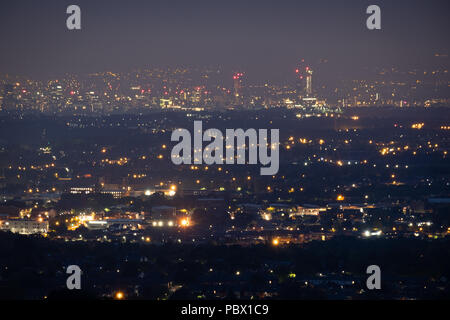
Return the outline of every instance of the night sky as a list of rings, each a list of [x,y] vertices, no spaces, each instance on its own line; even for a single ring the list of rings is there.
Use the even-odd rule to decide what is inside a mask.
[[[47,0],[40,1],[2,0],[0,6],[0,73],[22,74],[43,77],[70,72],[80,73],[109,70],[120,71],[149,66],[214,65],[248,70],[253,76],[270,79],[280,78],[292,69],[300,57],[317,64],[320,59],[328,59],[328,72],[350,73],[362,67],[402,65],[426,65],[433,62],[434,53],[449,54],[448,32],[450,28],[449,10],[450,4],[448,0],[395,1],[329,0],[301,1],[267,0],[249,1],[239,0],[215,1],[133,0],[121,1],[101,0],[77,1]],[[82,30],[69,32],[66,27],[66,9],[71,3],[81,6]],[[382,30],[366,30],[366,9],[371,3],[381,6]]]

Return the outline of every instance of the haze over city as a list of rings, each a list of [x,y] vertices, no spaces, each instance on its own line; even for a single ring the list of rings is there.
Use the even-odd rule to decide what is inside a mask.
[[[362,72],[363,67],[423,67],[436,64],[435,54],[448,54],[449,46],[447,39],[449,24],[447,17],[449,1],[379,1],[382,11],[382,29],[373,33],[365,27],[365,9],[370,4],[363,1],[285,1],[278,3],[271,1],[134,1],[124,6],[121,1],[78,1],[82,14],[82,30],[70,31],[65,26],[67,1],[3,1],[0,8],[0,27],[2,57],[0,64],[1,72],[41,77],[62,74],[67,72],[84,73],[107,71],[127,71],[134,68],[154,67],[205,66],[211,65],[248,70],[250,79],[262,81],[273,80],[284,81],[300,56],[315,64],[322,60],[328,61],[323,78],[345,77]]]

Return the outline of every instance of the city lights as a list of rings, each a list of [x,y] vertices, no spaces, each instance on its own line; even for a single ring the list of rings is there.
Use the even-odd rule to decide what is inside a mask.
[[[382,7],[340,2],[295,1],[247,4],[230,0],[215,3],[148,1],[114,3],[98,1],[67,6],[44,0],[32,6],[25,1],[2,3],[2,58],[0,62],[0,273],[0,298],[31,300],[152,300],[151,318],[163,306],[162,318],[264,318],[285,319],[272,304],[287,306],[283,300],[441,300],[449,297],[450,213],[450,120],[448,5],[441,1],[399,3],[395,0]],[[305,314],[299,303],[293,304],[293,320]],[[172,308],[173,301],[186,299],[187,303]],[[399,11],[411,15],[407,21],[398,16]],[[377,7],[375,16],[368,9]]]

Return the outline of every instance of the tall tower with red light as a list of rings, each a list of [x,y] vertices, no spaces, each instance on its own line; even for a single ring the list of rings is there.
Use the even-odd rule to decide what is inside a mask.
[[[304,59],[301,59],[297,66],[295,70],[296,84],[297,93],[298,95],[302,95],[311,96],[313,92],[312,85],[312,76],[313,72],[311,68],[307,65],[306,64]]]
[[[244,74],[240,72],[235,72],[233,75],[234,98],[235,103],[238,104],[242,103],[243,99],[243,78]]]

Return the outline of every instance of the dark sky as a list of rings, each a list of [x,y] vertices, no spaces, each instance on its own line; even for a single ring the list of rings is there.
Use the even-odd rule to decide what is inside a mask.
[[[297,60],[302,57],[314,63],[323,58],[329,60],[330,70],[356,70],[362,66],[405,65],[426,65],[435,53],[449,54],[448,34],[450,23],[448,17],[450,5],[449,0],[388,0],[312,0],[308,1],[296,0],[224,0],[220,1],[174,0],[125,0],[121,1],[88,0],[44,0],[40,1],[2,0],[0,6],[0,73],[26,74],[38,77],[67,72],[87,72],[107,70],[125,70],[136,67],[148,66],[205,65],[211,64],[234,68],[242,67],[256,75],[269,78],[278,76],[293,68]],[[366,29],[366,7],[371,4],[380,5],[382,12],[382,31],[370,31]],[[71,4],[80,5],[82,14],[82,31],[69,31],[66,27],[66,7]]]

